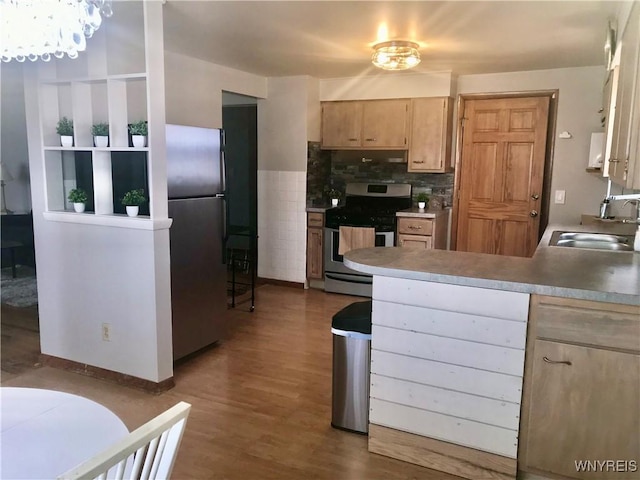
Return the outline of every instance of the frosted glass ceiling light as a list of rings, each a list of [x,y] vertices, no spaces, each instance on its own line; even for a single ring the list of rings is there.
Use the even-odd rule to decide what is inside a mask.
[[[2,61],[8,62],[15,58],[19,62],[24,62],[27,58],[33,62],[40,58],[44,61],[50,61],[51,55],[61,59],[65,54],[70,58],[77,58],[79,51],[84,51],[86,47],[86,38],[90,38],[102,23],[102,16],[108,19],[112,14],[112,0],[0,0],[0,57]]]
[[[373,47],[375,51],[372,56],[372,63],[378,67],[387,70],[402,70],[414,67],[420,63],[420,54],[418,50],[419,46],[416,42],[396,40],[394,41],[388,41],[377,44]]]

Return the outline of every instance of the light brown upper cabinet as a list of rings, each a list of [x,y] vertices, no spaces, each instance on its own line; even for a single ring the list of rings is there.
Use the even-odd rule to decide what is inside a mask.
[[[450,157],[451,153],[452,109],[452,99],[448,97],[434,97],[432,98],[417,98],[411,100],[411,124],[408,157],[408,172],[435,173],[451,172],[452,168]]]
[[[409,110],[410,99],[393,99],[389,100],[322,102],[322,149],[389,149],[402,150],[408,148]]]
[[[638,52],[640,48],[640,5],[636,4],[633,8],[621,40],[617,47],[620,51],[620,62],[618,67],[612,71],[615,92],[611,96],[611,104],[609,119],[607,119],[607,144],[605,148],[605,155],[609,153],[604,163],[611,181],[626,188],[640,189],[640,111],[640,87],[637,78],[640,69]]]

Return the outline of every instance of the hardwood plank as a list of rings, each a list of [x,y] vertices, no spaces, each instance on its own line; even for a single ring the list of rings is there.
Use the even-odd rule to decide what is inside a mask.
[[[466,478],[474,480],[501,480],[514,479],[516,474],[516,460],[496,455],[412,434],[372,424],[369,431],[369,450],[380,454],[402,459],[414,463],[448,472]]]
[[[1,386],[17,386],[53,389],[81,395],[105,405],[121,417],[129,429],[134,429],[181,400],[191,403],[192,408],[173,474],[175,479],[203,479],[218,478],[231,480],[368,479],[403,480],[411,478],[423,480],[455,480],[459,477],[369,452],[366,437],[331,428],[332,337],[330,331],[331,317],[343,307],[362,298],[280,286],[266,285],[256,290],[256,310],[252,313],[237,309],[231,313],[232,324],[227,340],[174,368],[175,387],[158,395],[59,369],[27,363],[15,374],[2,373]],[[29,341],[19,345],[19,333],[6,338],[3,324],[2,363],[9,362],[15,353],[39,355],[39,342]]]
[[[489,425],[473,421],[392,403],[372,398],[370,402],[370,422],[387,427],[452,443],[515,459],[516,455],[518,438],[517,431]]]
[[[453,338],[513,348],[524,349],[526,338],[526,323],[506,320],[483,316],[392,303],[388,302],[374,301],[374,309],[376,313],[373,323],[383,326]]]
[[[385,401],[464,419],[475,421],[516,431],[519,427],[520,411],[520,402],[514,403],[497,400],[421,384],[378,375],[371,374],[371,397]]]
[[[372,328],[372,349],[395,353],[457,365],[469,367],[522,377],[524,366],[524,351],[520,350],[431,335],[385,327],[374,324]]]
[[[399,304],[412,305],[464,313],[470,313],[492,317],[526,322],[528,317],[529,301],[529,295],[524,293],[485,289],[472,287],[387,277],[377,277],[373,285],[373,297],[379,300],[395,302]],[[467,302],[460,302],[459,298],[465,298]],[[373,312],[375,321],[375,308]]]
[[[522,394],[522,378],[517,376],[509,375],[422,359],[413,358],[387,352],[372,350],[371,363],[371,373],[377,374],[443,388],[516,403],[520,402]]]

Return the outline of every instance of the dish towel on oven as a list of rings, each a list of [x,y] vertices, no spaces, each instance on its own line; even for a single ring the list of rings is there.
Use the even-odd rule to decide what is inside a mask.
[[[351,250],[363,248],[375,247],[375,229],[370,227],[359,227],[339,226],[339,243],[338,254],[342,255]]]

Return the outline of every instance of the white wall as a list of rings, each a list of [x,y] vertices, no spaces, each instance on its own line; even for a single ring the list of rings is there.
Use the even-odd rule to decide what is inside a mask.
[[[34,237],[36,254],[41,350],[45,354],[122,373],[154,382],[160,382],[173,376],[168,221],[166,215],[166,169],[164,159],[164,99],[162,93],[163,74],[162,51],[161,33],[158,41],[158,26],[162,26],[161,3],[145,3],[145,11],[155,32],[150,32],[151,46],[147,45],[147,65],[149,96],[153,104],[149,106],[151,139],[149,168],[150,188],[154,196],[153,205],[163,208],[152,208],[152,219],[115,226],[80,224],[72,215],[55,217],[68,220],[63,222],[45,218],[45,185],[40,108],[44,104],[39,97],[37,64],[24,64],[24,100],[34,221]],[[110,323],[111,341],[102,341],[102,323]],[[57,63],[60,75],[68,75],[65,66],[68,62]],[[91,50],[83,54],[92,57]]]
[[[166,119],[167,123],[200,127],[205,128],[222,128],[222,90],[260,98],[267,97],[267,78],[214,64],[186,56],[165,51],[165,85]]]
[[[31,209],[30,187],[29,180],[29,161],[27,143],[22,64],[15,62],[1,64],[0,71],[1,94],[0,101],[1,106],[0,133],[0,161],[12,176],[13,180],[7,181],[5,186],[6,208],[16,213],[28,213]]]
[[[267,98],[258,102],[258,276],[299,283],[304,283],[306,278],[306,191],[307,145],[311,132],[319,136],[319,101],[313,99],[317,94],[316,82],[305,76],[293,77],[269,78]]]
[[[553,163],[549,223],[579,223],[581,213],[597,215],[599,204],[606,192],[606,181],[586,172],[588,160],[591,132],[603,132],[598,111],[602,104],[604,73],[604,67],[583,67],[548,70],[477,75],[458,76],[458,94],[517,92],[559,89],[555,148]],[[566,190],[566,203],[562,205],[553,204],[553,194],[554,190]],[[559,139],[558,134],[565,131],[571,132],[571,139]]]
[[[455,80],[450,72],[416,73],[405,72],[397,73],[382,72],[373,76],[326,79],[320,81],[320,101],[402,98],[449,96],[453,94],[452,87],[455,83]]]

